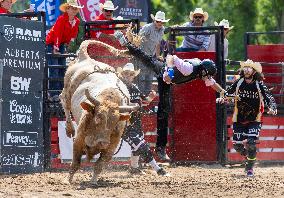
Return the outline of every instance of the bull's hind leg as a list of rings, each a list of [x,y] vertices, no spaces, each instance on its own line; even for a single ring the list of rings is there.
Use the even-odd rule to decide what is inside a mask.
[[[77,136],[75,140],[74,139],[73,148],[73,158],[69,173],[69,182],[72,183],[73,177],[76,171],[80,168],[81,160],[82,154],[83,156],[84,149],[85,143],[84,145],[84,140],[81,136]]]

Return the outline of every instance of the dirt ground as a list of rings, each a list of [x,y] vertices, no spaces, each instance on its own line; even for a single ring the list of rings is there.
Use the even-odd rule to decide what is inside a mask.
[[[269,198],[284,197],[284,166],[262,167],[255,168],[255,177],[251,178],[247,178],[244,174],[243,168],[234,168],[222,167],[219,165],[196,165],[192,166],[165,167],[171,175],[170,177],[157,176],[151,169],[145,169],[146,175],[132,176],[123,168],[108,169],[101,175],[97,186],[91,186],[88,182],[91,175],[91,171],[81,171],[74,175],[74,184],[70,185],[67,180],[68,176],[68,172],[49,172],[25,175],[0,176],[0,197],[20,197],[29,198],[38,197],[42,198],[47,197],[82,197],[86,198],[91,197],[116,197],[127,198],[129,197],[144,198],[191,197],[262,197]]]

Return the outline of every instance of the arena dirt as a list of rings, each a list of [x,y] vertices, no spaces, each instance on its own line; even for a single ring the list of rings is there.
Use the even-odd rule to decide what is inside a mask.
[[[0,184],[0,197],[18,197],[29,198],[38,197],[42,198],[47,197],[80,197],[85,198],[92,197],[117,197],[126,198],[130,197],[141,198],[194,197],[264,197],[279,198],[284,196],[284,166],[264,167],[257,167],[255,170],[255,178],[247,178],[244,174],[243,168],[232,168],[222,167],[218,165],[201,165],[199,166],[180,166],[173,168],[169,167],[165,167],[172,176],[168,177],[157,176],[151,169],[145,169],[146,175],[136,176],[131,175],[123,168],[108,169],[101,175],[97,186],[93,186],[89,185],[88,181],[91,175],[92,171],[79,171],[74,178],[74,184],[70,185],[67,180],[68,176],[68,172],[51,172],[23,175],[1,175]]]

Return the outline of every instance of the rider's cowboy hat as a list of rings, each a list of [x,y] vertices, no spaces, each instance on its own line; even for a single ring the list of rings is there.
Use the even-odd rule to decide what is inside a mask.
[[[59,9],[63,12],[66,12],[67,7],[69,7],[69,6],[81,9],[85,6],[80,6],[77,2],[77,0],[67,0],[67,2],[60,5]]]
[[[207,21],[208,17],[209,16],[207,12],[204,12],[202,8],[196,8],[193,12],[191,11],[189,16],[190,20],[193,20],[195,14],[198,14],[203,15],[204,19],[204,21]]]
[[[136,76],[140,73],[140,68],[139,70],[135,70],[134,67],[135,66],[131,63],[127,63],[123,68],[119,67],[117,68],[117,72],[121,74],[126,71],[134,73],[135,77]]]
[[[155,21],[167,22],[171,19],[165,19],[165,13],[161,11],[158,11],[155,15],[155,17],[152,13],[151,16],[151,18]]]
[[[100,6],[101,10],[112,10],[113,11],[118,9],[118,6],[114,7],[114,3],[113,5],[112,1],[106,1],[104,4],[100,3]]]
[[[222,26],[225,28],[223,29],[227,29],[231,30],[235,27],[233,26],[230,27],[229,25],[229,21],[225,19],[221,20],[223,21],[220,21],[219,25],[218,22],[215,21],[214,24],[216,26]]]
[[[12,4],[13,4],[18,0],[12,0]],[[0,3],[4,1],[5,0],[0,0]]]
[[[260,63],[258,62],[253,62],[252,60],[248,59],[244,62],[245,61],[241,61],[240,63],[241,67],[242,70],[244,67],[249,67],[253,68],[256,72],[262,73],[262,67]]]

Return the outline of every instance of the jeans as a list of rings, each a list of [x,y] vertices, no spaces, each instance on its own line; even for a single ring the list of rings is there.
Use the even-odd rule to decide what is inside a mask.
[[[198,51],[198,49],[190,48],[176,48],[176,52],[191,52]]]
[[[48,78],[64,78],[65,72],[66,69],[62,68],[49,68]],[[66,66],[66,58],[64,57],[57,58],[49,57],[47,60],[49,66],[56,65],[61,65]],[[63,82],[61,81],[50,81],[49,84],[48,88],[51,90],[62,90],[63,88]],[[59,52],[62,54],[66,53],[65,52],[65,48],[64,44],[61,44],[59,48]],[[53,53],[53,45],[48,45],[47,48],[47,52],[49,53]],[[59,92],[52,91],[50,95],[50,96],[59,95]]]
[[[168,127],[168,121],[169,113],[171,110],[171,98],[170,94],[171,90],[171,85],[164,82],[162,77],[158,77],[158,86],[159,100],[157,116],[157,138],[156,147],[161,147],[165,148],[167,143]]]

